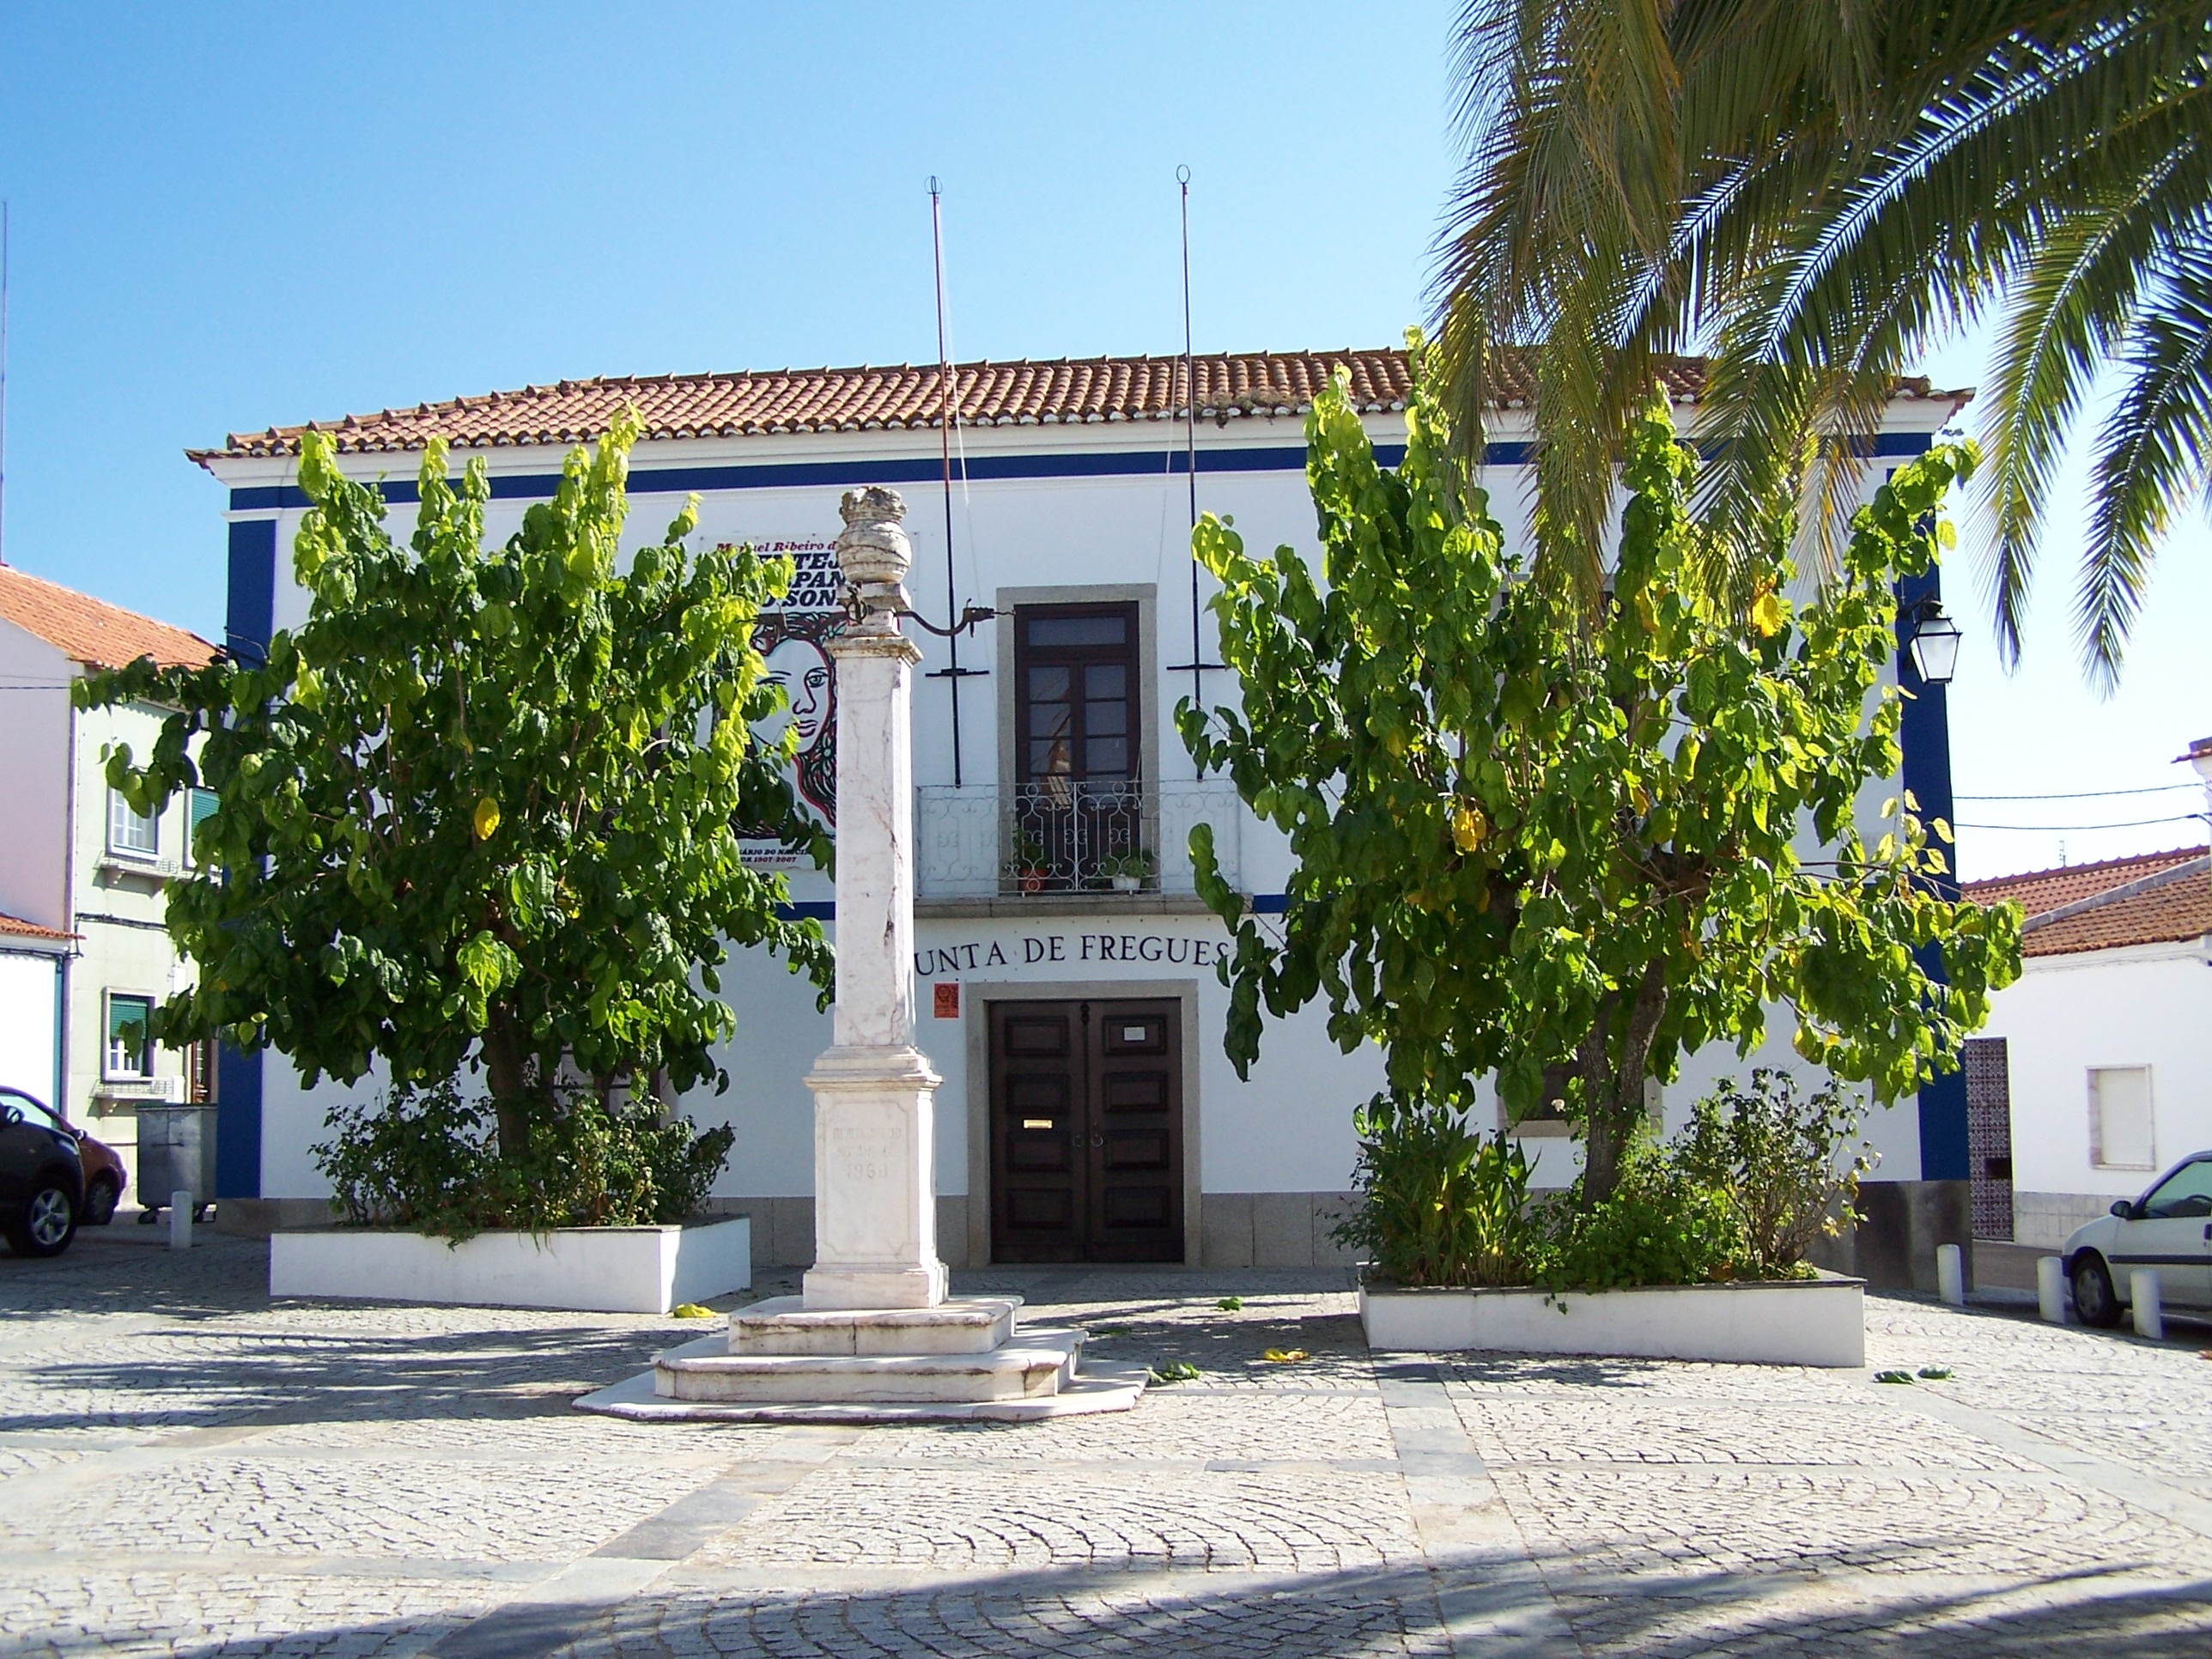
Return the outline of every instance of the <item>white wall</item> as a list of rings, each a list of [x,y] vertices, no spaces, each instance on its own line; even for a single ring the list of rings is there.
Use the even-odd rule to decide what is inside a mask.
[[[52,1103],[55,1088],[58,963],[53,955],[0,951],[0,1082]]]
[[[0,691],[3,691],[5,718],[0,718],[0,911],[47,927],[66,929],[70,714],[68,687],[77,670],[59,650],[9,623],[0,621]]]
[[[309,1148],[331,1138],[325,1115],[337,1106],[358,1104],[374,1107],[382,1101],[385,1085],[380,1076],[373,1074],[350,1085],[324,1079],[312,1091],[303,1086],[298,1073],[282,1054],[265,1053],[261,1055],[263,1099],[260,1195],[270,1198],[328,1198],[331,1186],[315,1164]]]
[[[2094,1194],[2104,1198],[2138,1195],[2154,1178],[2149,1170],[2101,1168],[2092,1163],[2087,1073],[2092,1067],[2148,1066],[2151,1071],[2155,1165],[2161,1170],[2191,1152],[2212,1149],[2212,975],[2202,941],[2193,945],[2149,946],[2029,958],[2021,980],[1994,997],[1991,1021],[1983,1034],[2008,1041],[2014,1193]]]

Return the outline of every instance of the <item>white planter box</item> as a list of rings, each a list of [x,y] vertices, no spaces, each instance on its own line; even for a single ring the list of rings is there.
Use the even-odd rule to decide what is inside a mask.
[[[1360,1315],[1369,1346],[1376,1351],[1439,1352],[1462,1350],[1631,1357],[1844,1368],[1864,1365],[1863,1280],[1824,1274],[1813,1280],[1648,1287],[1583,1293],[1513,1289],[1359,1289]]]
[[[561,1229],[541,1236],[507,1231],[482,1233],[459,1245],[417,1233],[350,1228],[275,1233],[270,1239],[270,1291],[272,1297],[358,1297],[403,1302],[489,1305],[599,1312],[665,1313],[678,1303],[703,1301],[750,1286],[750,1220],[741,1218],[700,1225]]]

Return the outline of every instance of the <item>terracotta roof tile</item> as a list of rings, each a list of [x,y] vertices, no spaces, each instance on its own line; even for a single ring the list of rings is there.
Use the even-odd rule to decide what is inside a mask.
[[[74,661],[94,666],[118,667],[147,656],[163,666],[204,665],[214,658],[217,648],[190,632],[140,615],[9,567],[0,567],[0,617],[63,651]]]
[[[0,912],[0,937],[15,937],[55,943],[64,943],[81,939],[81,935],[53,929]]]
[[[1984,904],[2008,899],[2021,905],[2031,925],[2024,939],[2023,954],[2033,958],[2131,945],[2180,942],[2212,934],[2212,872],[2199,868],[2135,892],[2112,891],[2206,858],[2205,849],[2197,847],[2026,873],[1965,884],[1966,896]],[[2062,910],[2069,912],[2038,924],[2036,920]]]
[[[624,405],[637,407],[649,439],[667,440],[891,428],[935,428],[944,404],[939,367],[934,364],[572,380],[313,424],[334,435],[342,453],[419,450],[434,434],[459,448],[573,444],[596,440]],[[1111,422],[1174,418],[1188,402],[1181,356],[958,363],[952,371],[960,422],[970,426]],[[1367,413],[1402,408],[1410,377],[1401,349],[1338,351],[1198,355],[1192,362],[1200,418],[1226,420],[1257,415],[1301,416],[1336,368],[1348,370],[1354,402]],[[188,452],[195,460],[296,454],[304,427],[233,434],[221,449]],[[1694,403],[1703,389],[1702,360],[1670,359],[1662,377],[1676,402]],[[1509,371],[1498,399],[1502,407],[1523,407],[1534,393],[1532,377]],[[1899,398],[1963,400],[1965,394],[1936,391],[1921,378],[1899,383]]]
[[[1964,884],[1964,892],[1978,902],[1986,903],[2009,899],[2020,903],[2026,915],[2036,915],[2203,855],[2203,848],[2187,848],[2014,874]]]

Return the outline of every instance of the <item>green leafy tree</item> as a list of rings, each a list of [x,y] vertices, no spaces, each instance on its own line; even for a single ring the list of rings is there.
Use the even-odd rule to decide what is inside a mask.
[[[1464,0],[1459,67],[1469,155],[1441,283],[1461,434],[1475,441],[1503,370],[1534,378],[1539,514],[1555,529],[1548,555],[1595,591],[1607,484],[1656,363],[1670,352],[1712,349],[1700,438],[1719,452],[1706,514],[1741,576],[1756,580],[1756,538],[1736,537],[1777,483],[1801,483],[1824,537],[1848,516],[1828,509],[1856,498],[1861,437],[1875,431],[1899,374],[1964,320],[2000,318],[1996,382],[1982,400],[1996,538],[1993,592],[2000,648],[2014,655],[2052,482],[2100,374],[2111,369],[2119,393],[2094,429],[2092,509],[2081,538],[2076,616],[2092,678],[2114,680],[2159,541],[2176,512],[2205,492],[2212,425],[2212,9],[2201,0],[1874,0],[1839,6],[1777,0]]]
[[[441,441],[426,450],[412,542],[394,544],[380,492],[342,477],[328,437],[307,434],[298,477],[311,502],[295,544],[295,574],[312,601],[305,625],[272,638],[264,664],[228,659],[196,671],[135,665],[79,683],[82,707],[137,700],[175,709],[143,766],[120,744],[107,759],[108,781],[141,811],[198,783],[220,801],[195,836],[196,877],[171,885],[167,923],[200,976],[157,1012],[157,1036],[175,1044],[211,1036],[287,1054],[308,1079],[360,1079],[379,1059],[400,1086],[434,1085],[471,1062],[486,1076],[502,1152],[526,1155],[535,1123],[558,1111],[563,1061],[600,1085],[660,1075],[678,1091],[718,1074],[708,1051],[735,1029],[715,975],[728,945],[770,947],[827,990],[832,959],[816,924],[779,919],[782,880],[744,868],[732,823],[775,824],[826,862],[828,845],[797,813],[784,774],[791,743],[763,744],[750,729],[777,705],[750,635],[757,612],[788,583],[789,564],[725,547],[690,553],[696,502],[620,568],[628,452],[640,428],[625,415],[592,454],[572,451],[553,500],[532,506],[503,547],[483,546],[488,475],[477,459],[454,488]]]
[[[1944,901],[1929,888],[1942,861],[1910,803],[1890,802],[1873,846],[1858,828],[1861,793],[1897,773],[1901,693],[1881,677],[1895,648],[1893,580],[1924,569],[1952,534],[1936,508],[1971,452],[1941,446],[1903,469],[1854,520],[1839,577],[1800,610],[1789,602],[1784,516],[1766,526],[1765,578],[1747,605],[1707,585],[1689,501],[1695,459],[1655,398],[1632,426],[1620,550],[1593,632],[1581,602],[1510,558],[1483,492],[1462,485],[1426,374],[1417,374],[1403,465],[1382,469],[1340,384],[1322,392],[1308,420],[1309,477],[1324,553],[1319,578],[1291,549],[1255,560],[1227,521],[1202,520],[1194,547],[1223,587],[1212,602],[1243,708],[1178,709],[1182,735],[1203,771],[1226,771],[1251,809],[1288,835],[1295,863],[1278,938],[1219,878],[1208,830],[1193,832],[1200,891],[1237,933],[1226,1045],[1241,1073],[1257,1055],[1262,1022],[1325,995],[1339,1044],[1382,1043],[1395,1095],[1466,1105],[1486,1072],[1516,1117],[1538,1106],[1546,1066],[1566,1062],[1588,1156],[1585,1203],[1607,1198],[1644,1113],[1646,1077],[1670,1078],[1681,1054],[1715,1041],[1755,1047],[1775,1006],[1792,1012],[1798,1053],[1892,1099],[1947,1067],[2020,961],[2017,912]],[[1948,985],[1923,973],[1915,952],[1938,950]]]

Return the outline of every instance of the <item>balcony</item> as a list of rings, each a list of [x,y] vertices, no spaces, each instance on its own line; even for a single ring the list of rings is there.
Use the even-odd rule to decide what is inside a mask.
[[[1182,899],[1196,905],[1188,836],[1196,823],[1211,823],[1219,869],[1233,888],[1241,883],[1240,827],[1244,812],[1232,786],[1224,782],[1151,783],[1049,780],[1012,788],[926,787],[916,789],[917,898],[921,901],[1056,901],[1076,903]]]

